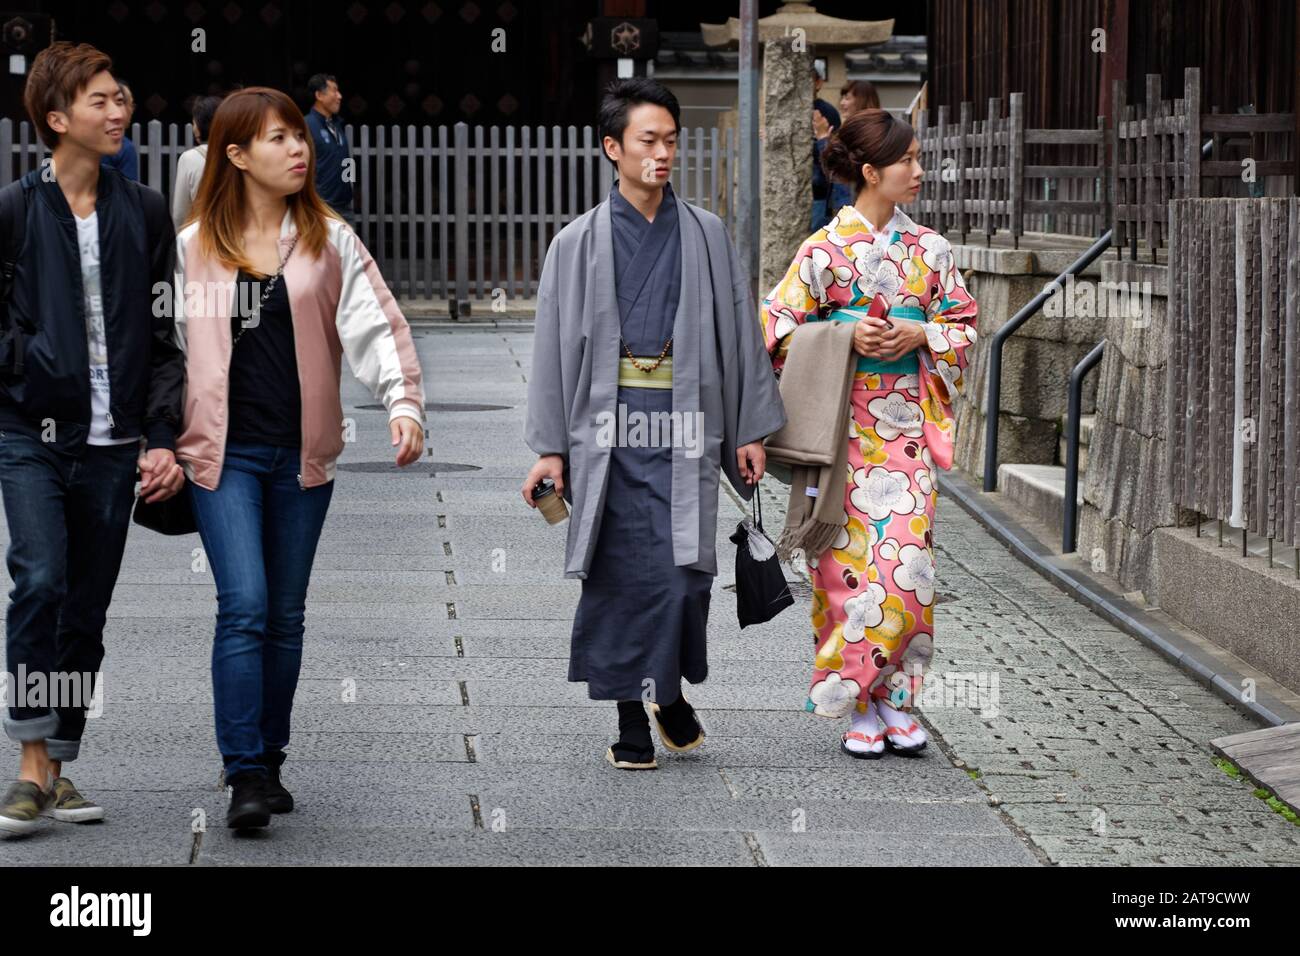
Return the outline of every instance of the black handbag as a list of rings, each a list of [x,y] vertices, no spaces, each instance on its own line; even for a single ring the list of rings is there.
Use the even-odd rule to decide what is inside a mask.
[[[166,535],[181,535],[194,533],[198,531],[187,489],[183,486],[178,493],[164,500],[150,503],[142,497],[137,498],[132,517],[133,522],[151,530]]]
[[[762,528],[760,486],[755,486],[753,499],[754,519],[746,518],[740,522],[730,540],[737,545],[736,560],[736,590],[739,624],[742,629],[752,624],[766,623],[794,602],[773,544]]]

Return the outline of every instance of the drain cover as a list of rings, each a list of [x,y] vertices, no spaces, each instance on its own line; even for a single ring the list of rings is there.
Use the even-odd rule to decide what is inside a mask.
[[[471,403],[439,402],[426,402],[424,406],[426,411],[445,412],[470,412],[511,409],[515,406],[504,405]],[[360,410],[384,410],[385,406],[381,404],[362,404],[354,407]]]
[[[456,463],[421,460],[399,469],[393,461],[341,463],[336,468],[341,471],[361,473],[427,474],[432,475],[481,470],[479,466]]]

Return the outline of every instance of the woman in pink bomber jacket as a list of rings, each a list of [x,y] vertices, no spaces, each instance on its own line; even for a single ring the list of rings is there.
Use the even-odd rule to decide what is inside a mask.
[[[279,779],[302,654],[306,596],[313,559],[333,489],[336,460],[344,445],[339,385],[343,353],[356,376],[385,404],[398,467],[417,461],[423,451],[424,398],[421,373],[409,328],[363,243],[316,195],[311,138],[301,113],[283,92],[253,86],[228,95],[213,118],[206,164],[189,221],[177,236],[176,340],[186,352],[187,383],[176,455],[187,477],[194,516],[217,587],[218,608],[212,662],[216,738],[233,791],[226,824],[237,829],[268,826],[271,813],[291,811],[294,801]]]

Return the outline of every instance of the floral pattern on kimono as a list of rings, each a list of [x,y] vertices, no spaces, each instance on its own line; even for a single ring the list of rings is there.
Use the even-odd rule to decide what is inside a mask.
[[[937,401],[922,409],[918,374],[858,369],[845,422],[849,450],[845,484],[845,524],[835,542],[822,554],[807,558],[813,581],[812,625],[814,649],[813,675],[805,709],[824,717],[842,717],[864,708],[872,695],[906,710],[917,696],[933,652],[934,555],[933,538],[937,471],[922,429],[923,416],[951,432],[953,424]],[[977,305],[956,269],[948,240],[896,210],[885,230],[888,241],[874,241],[869,225],[853,206],[844,206],[827,225],[804,241],[783,278],[762,303],[761,314],[766,346],[779,376],[793,332],[803,322],[821,320],[840,307],[868,307],[877,294],[884,294],[892,312],[924,316],[928,355],[947,389],[945,401],[961,389],[976,334]]]

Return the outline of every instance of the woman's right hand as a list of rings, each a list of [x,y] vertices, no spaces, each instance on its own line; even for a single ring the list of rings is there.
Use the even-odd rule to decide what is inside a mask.
[[[552,479],[557,494],[563,495],[564,487],[563,475],[564,459],[562,455],[547,455],[540,457],[530,470],[521,489],[524,500],[532,509],[537,507],[532,496],[532,490],[537,483],[546,478]]]
[[[860,319],[855,323],[853,348],[858,354],[865,357],[879,357],[883,346],[883,335],[890,330],[891,326],[889,322],[882,318],[868,315]]]

